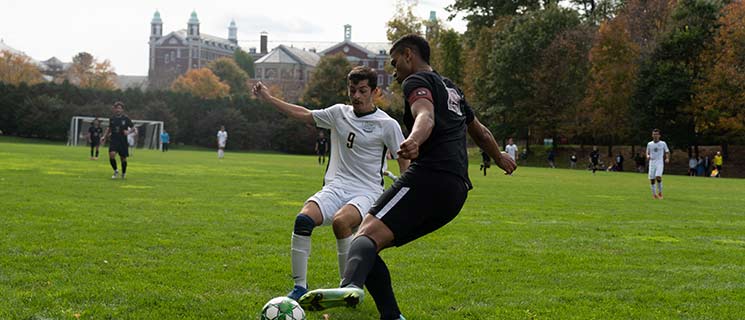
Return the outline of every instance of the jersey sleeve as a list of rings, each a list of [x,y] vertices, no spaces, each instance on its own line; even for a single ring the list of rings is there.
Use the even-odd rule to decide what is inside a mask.
[[[404,96],[408,103],[413,104],[417,100],[422,99],[426,99],[433,103],[432,92],[434,89],[430,83],[426,81],[421,77],[414,75],[416,76],[411,76],[406,79],[403,84],[403,90]]]
[[[397,153],[400,149],[400,145],[404,139],[400,126],[395,120],[391,120],[386,122],[386,126],[384,136],[384,142],[386,146],[389,150],[391,154],[393,159],[397,159],[398,157]]]
[[[664,143],[664,149],[665,153],[669,153],[670,151],[667,144],[666,143],[665,141]]]
[[[126,120],[126,124],[124,125],[128,128],[133,128],[134,126],[134,125],[130,118],[127,117]]]
[[[461,92],[462,99],[462,103],[464,115],[466,116],[466,123],[467,125],[473,122],[475,118],[475,115],[472,108],[470,106],[466,100],[464,95],[463,94],[459,89],[460,94]]]
[[[338,104],[327,108],[318,110],[310,110],[317,127],[327,129],[331,129],[334,125],[334,120],[339,117],[341,112],[340,105]]]

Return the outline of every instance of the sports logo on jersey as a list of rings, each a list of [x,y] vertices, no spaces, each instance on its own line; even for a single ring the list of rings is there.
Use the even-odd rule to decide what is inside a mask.
[[[461,110],[460,103],[462,98],[458,91],[456,89],[445,86],[446,89],[448,93],[448,109],[453,112],[457,114],[458,116],[462,116],[462,112]]]
[[[363,131],[368,132],[366,133],[371,133],[373,132],[375,128],[375,124],[371,122],[364,122],[363,125]]]
[[[653,147],[653,152],[655,152],[655,153],[659,151],[659,149],[655,147],[654,149]]]
[[[416,95],[419,96],[425,96],[427,95],[427,91],[423,90],[420,90],[416,92]]]

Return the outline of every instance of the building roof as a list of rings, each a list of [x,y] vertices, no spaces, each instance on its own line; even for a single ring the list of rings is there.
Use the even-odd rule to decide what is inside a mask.
[[[188,24],[199,24],[199,19],[198,21],[197,13],[194,11],[192,11],[190,18],[188,22]]]
[[[268,63],[296,63],[314,67],[318,64],[320,57],[317,53],[297,48],[285,46],[286,45],[280,45],[270,52],[256,61],[255,64]]]
[[[345,43],[343,42],[319,41],[299,41],[269,40],[267,43],[268,47],[278,47],[279,45],[283,45],[291,47],[307,49],[309,51],[315,50],[322,55],[322,52],[327,50],[332,47]],[[363,51],[367,51],[376,55],[380,55],[381,51],[384,51],[384,55],[387,55],[390,48],[391,48],[391,44],[387,42],[352,42],[358,47],[364,48]],[[248,48],[260,48],[260,41],[256,40],[239,40],[238,42],[244,50],[248,51]]]
[[[342,46],[351,46],[356,48],[362,51],[367,53],[368,57],[373,57],[381,55],[387,55],[391,45],[387,43],[377,42],[359,43],[346,40],[332,45],[323,50],[320,54],[324,55],[332,50],[336,49]]]
[[[162,24],[162,22],[159,11],[156,10],[152,19],[151,24]]]
[[[238,46],[233,43],[227,39],[222,38],[204,33],[200,33],[200,37],[203,43],[209,46],[216,47],[220,48],[224,50],[235,50]],[[187,38],[187,31],[184,29],[172,32],[165,36],[159,39],[156,43],[156,45],[163,45],[166,39],[172,35],[176,36],[185,42]]]

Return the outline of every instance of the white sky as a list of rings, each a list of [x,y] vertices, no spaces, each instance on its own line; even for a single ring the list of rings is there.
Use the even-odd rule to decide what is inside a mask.
[[[109,59],[118,74],[133,75],[146,75],[148,66],[148,44],[151,20],[154,12],[159,9],[163,24],[164,34],[181,29],[185,29],[192,10],[196,10],[201,24],[200,32],[227,38],[227,28],[231,19],[235,19],[238,29],[239,44],[246,49],[258,41],[260,32],[268,32],[270,41],[287,41],[336,42],[343,40],[343,25],[352,24],[352,40],[359,42],[386,42],[385,24],[395,13],[395,0],[363,1],[319,0],[214,0],[210,1],[182,0],[162,0],[154,1],[138,0],[122,1],[100,0],[0,0],[0,37],[6,44],[38,60],[45,60],[53,56],[69,62],[76,53],[83,51],[91,53],[99,60]],[[436,11],[438,18],[445,20],[449,14],[444,8],[455,0],[419,0],[413,13],[422,18],[427,18],[430,11]],[[465,22],[459,17],[445,24],[461,32],[465,31]],[[248,39],[251,43],[240,43]]]

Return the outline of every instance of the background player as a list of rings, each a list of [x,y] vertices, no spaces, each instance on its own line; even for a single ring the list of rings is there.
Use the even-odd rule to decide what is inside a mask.
[[[475,118],[462,93],[452,82],[436,73],[429,65],[430,48],[426,40],[419,35],[407,35],[396,41],[390,50],[395,79],[402,84],[404,96],[404,123],[411,132],[398,151],[400,157],[412,160],[410,167],[375,203],[361,225],[350,250],[342,283],[340,289],[322,289],[310,291],[299,300],[300,304],[309,310],[317,310],[337,306],[353,306],[364,299],[363,285],[367,288],[375,301],[381,319],[403,319],[392,290],[389,270],[378,252],[392,246],[402,246],[442,227],[456,217],[466,200],[468,190],[472,187],[468,175],[468,157],[466,149],[466,131],[472,137],[476,144],[488,153],[499,167],[510,173],[516,169],[515,161],[506,154],[502,154],[490,131]]]
[[[317,138],[315,146],[315,150],[318,156],[318,163],[321,164],[325,163],[327,150],[328,142],[323,131],[319,131],[319,137]]]
[[[90,156],[91,160],[97,160],[99,156],[99,148],[101,141],[103,130],[100,126],[100,122],[97,117],[93,122],[92,126],[88,129],[88,141],[91,146]],[[94,148],[95,150],[95,157],[94,154]]]
[[[219,160],[224,158],[224,149],[225,149],[228,136],[228,134],[225,130],[225,126],[223,124],[217,134],[218,156]]]
[[[101,144],[105,143],[106,139],[110,137],[109,153],[110,163],[114,171],[111,179],[116,179],[118,175],[117,165],[115,157],[117,153],[119,154],[122,167],[122,173],[121,178],[125,179],[127,168],[128,146],[127,137],[128,129],[134,126],[132,122],[124,113],[124,106],[123,102],[117,101],[112,106],[113,117],[109,118],[109,125],[101,139]]]
[[[517,155],[518,149],[517,145],[514,144],[513,139],[514,138],[509,138],[505,147],[505,150],[508,154],[514,161],[518,160]]]
[[[660,140],[661,134],[659,129],[653,129],[652,136],[653,140],[647,144],[646,153],[647,160],[649,161],[649,172],[648,176],[651,184],[650,187],[654,199],[663,199],[662,187],[662,176],[665,163],[669,163],[669,159],[670,151],[666,143],[666,142]],[[657,183],[657,189],[655,192],[655,180]]]
[[[361,223],[363,214],[367,213],[375,200],[383,191],[383,174],[386,163],[386,154],[390,149],[395,158],[403,137],[400,126],[397,122],[373,104],[374,98],[378,92],[377,83],[377,73],[366,67],[356,67],[347,75],[349,99],[352,105],[337,104],[322,110],[309,110],[301,106],[290,104],[270,95],[268,89],[259,81],[252,90],[256,96],[272,104],[275,108],[291,117],[324,129],[330,129],[331,143],[336,147],[332,149],[326,174],[324,178],[324,187],[308,199],[296,218],[291,243],[292,272],[295,284],[288,296],[296,300],[307,291],[307,264],[311,248],[311,231],[318,226],[331,224],[337,241],[337,250],[340,277],[343,273],[354,230]],[[409,161],[399,158],[398,163],[402,172],[407,169]]]
[[[597,146],[593,146],[593,149],[590,154],[590,164],[593,175],[595,174],[599,165],[599,158],[600,154],[598,150]]]

